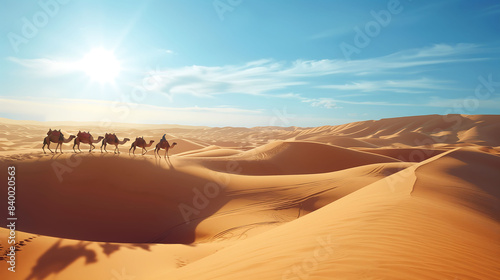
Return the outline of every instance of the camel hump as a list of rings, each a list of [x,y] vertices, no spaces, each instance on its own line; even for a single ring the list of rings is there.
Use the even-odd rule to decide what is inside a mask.
[[[82,138],[86,139],[91,137],[90,133],[88,132],[79,132],[77,136],[81,138]]]
[[[144,139],[145,138],[139,137],[137,138],[136,139],[136,144],[142,145],[146,143]]]
[[[54,130],[50,131],[49,129],[50,134],[50,136],[55,137],[56,137],[61,140],[65,137],[64,136],[63,134],[59,129],[58,131]]]

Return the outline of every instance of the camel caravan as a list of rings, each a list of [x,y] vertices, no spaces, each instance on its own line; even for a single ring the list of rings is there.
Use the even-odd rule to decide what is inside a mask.
[[[120,153],[118,146],[126,143],[131,140],[127,137],[120,141],[115,133],[106,133],[104,137],[100,135],[96,140],[89,132],[79,131],[77,135],[71,135],[66,139],[61,131],[62,130],[55,130],[49,129],[46,136],[43,141],[42,149],[46,154],[45,147],[46,145],[50,152],[54,153],[50,148],[50,143],[58,143],[55,150],[56,154],[59,147],[61,154],[62,152],[62,144],[67,143],[74,139],[73,149],[76,154],[75,146],[81,153],[80,146],[81,143],[90,144],[89,152],[92,152],[95,148],[94,144],[101,142],[101,153],[103,153],[103,148],[106,153],[108,152],[106,149],[107,145],[115,146],[114,152],[115,154]],[[142,148],[142,156],[147,153],[147,148],[152,146],[155,141],[151,139],[148,144],[143,137],[137,137],[132,143],[128,153],[132,152],[135,155],[136,148]],[[176,146],[177,142],[173,142],[172,145],[166,140],[166,134],[164,134],[162,138],[156,146],[154,152],[155,157],[160,156],[160,150],[164,148],[165,152],[164,158],[168,158],[168,151]]]

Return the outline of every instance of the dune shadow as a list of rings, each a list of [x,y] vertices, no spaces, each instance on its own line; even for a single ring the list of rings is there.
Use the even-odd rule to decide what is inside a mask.
[[[33,187],[20,189],[18,196],[19,203],[30,207],[23,208],[25,216],[37,216],[37,222],[25,221],[19,230],[57,237],[91,241],[118,243],[160,243],[191,244],[195,239],[195,227],[206,218],[211,216],[230,200],[225,191],[216,179],[204,177],[203,168],[193,173],[184,171],[175,159],[157,159],[156,162],[149,158],[138,156],[133,160],[124,155],[120,157],[105,154],[85,157],[76,167],[72,167],[71,176],[67,176],[61,181],[54,175],[53,165],[42,162],[26,161],[18,169],[37,171],[51,176],[21,176],[18,184]],[[119,249],[111,243],[101,247],[107,255],[113,254]],[[39,199],[41,195],[51,196],[49,201]],[[66,157],[62,157],[57,160],[62,164],[66,164]],[[51,187],[54,183],[61,187],[56,189]],[[91,209],[79,205],[92,205]],[[93,228],[102,229],[96,232]],[[54,205],[47,208],[47,204]]]
[[[149,244],[135,243],[131,243],[127,244],[123,243],[124,244],[113,243],[105,242],[107,243],[99,244],[99,246],[103,249],[103,253],[107,255],[108,257],[115,252],[119,251],[122,248],[134,249],[134,250],[138,248],[143,250],[150,251],[150,247],[153,246]]]
[[[85,257],[85,263],[88,264],[93,263],[97,261],[96,253],[92,250],[85,248],[91,243],[86,243],[82,241],[75,245],[71,245],[61,246],[61,240],[59,240],[39,258],[31,273],[27,278],[27,280],[33,279],[38,280],[46,279],[48,277],[52,274],[57,274],[81,257]]]

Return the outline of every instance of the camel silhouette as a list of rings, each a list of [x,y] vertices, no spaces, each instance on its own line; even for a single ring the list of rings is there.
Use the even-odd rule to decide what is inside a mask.
[[[94,140],[93,136],[88,132],[83,132],[79,131],[76,138],[74,140],[73,150],[74,150],[76,154],[75,147],[76,145],[78,149],[81,153],[80,147],[79,149],[80,143],[90,144],[88,145],[90,145],[89,153],[90,152],[96,147],[92,144],[95,143],[97,143],[101,141],[104,137],[103,136],[99,136],[97,140]]]
[[[58,147],[60,147],[60,152],[63,153],[62,150],[62,145],[63,143],[67,143],[74,139],[75,137],[76,136],[72,135],[71,134],[69,138],[64,138],[64,136],[61,130],[53,130],[49,129],[46,136],[43,141],[43,145],[42,148],[45,154],[45,147],[47,144],[47,148],[53,153],[54,153],[50,148],[50,143],[57,143],[55,151],[57,152]]]
[[[114,145],[115,147],[114,153],[116,154],[118,150],[118,155],[120,152],[118,146],[118,145],[122,145],[126,143],[127,141],[131,141],[130,140],[129,138],[124,138],[124,140],[120,141],[117,136],[113,133],[114,134],[109,133],[111,134],[106,133],[103,140],[102,139],[101,152],[102,153],[103,146],[104,148],[104,149],[107,153],[106,147],[109,143],[109,145]]]
[[[178,144],[175,142],[174,141],[172,145],[168,144],[170,143],[164,138],[163,137],[157,145],[156,145],[154,153],[155,153],[155,159],[156,157],[156,153],[161,159],[161,155],[159,153],[160,149],[165,149],[165,158],[169,158],[168,153],[169,149],[175,148],[174,147]]]
[[[57,274],[65,270],[69,266],[81,258],[85,258],[85,264],[89,264],[97,262],[97,254],[91,249],[86,248],[92,243],[81,241],[74,245],[61,245],[62,241],[60,239],[39,257],[36,264],[32,269],[31,274],[25,279],[30,280],[41,280],[49,278],[50,275],[56,278]]]
[[[137,137],[133,143],[132,141],[131,147],[129,150],[129,155],[130,153],[130,152],[133,148],[133,153],[135,156],[135,151],[137,147],[141,147],[143,151],[142,155],[145,155],[143,154],[147,153],[146,147],[150,147],[154,142],[154,140],[150,140],[149,144],[147,144],[143,137]]]

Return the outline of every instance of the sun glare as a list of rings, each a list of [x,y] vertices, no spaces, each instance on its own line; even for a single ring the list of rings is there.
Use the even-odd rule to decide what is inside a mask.
[[[93,80],[103,83],[108,82],[113,82],[118,75],[120,71],[120,63],[115,57],[112,51],[107,50],[102,48],[94,48],[81,59],[80,65],[81,69]]]

